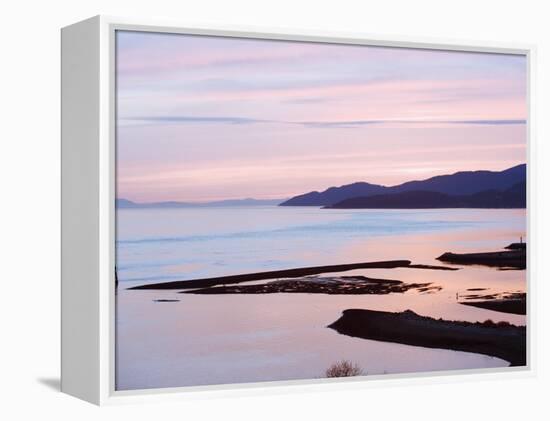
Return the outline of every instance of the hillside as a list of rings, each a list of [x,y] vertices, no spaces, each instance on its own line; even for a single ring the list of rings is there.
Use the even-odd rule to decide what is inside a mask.
[[[341,201],[352,197],[365,196],[385,193],[388,188],[384,186],[372,184],[364,182],[359,182],[339,187],[332,187],[322,192],[315,191],[294,197],[280,204],[280,206],[323,206]]]
[[[493,190],[487,190],[469,195],[449,195],[444,193],[429,191],[411,191],[399,193],[376,195],[365,197],[358,197],[344,200],[330,206],[326,206],[326,208],[346,209],[413,209],[436,208],[526,208],[526,184],[523,182],[515,185],[510,188],[503,191]]]
[[[363,182],[359,182],[338,187],[332,187],[322,192],[315,191],[296,196],[280,204],[280,206],[330,206],[348,199],[362,197],[419,191],[442,193],[448,195],[470,195],[490,190],[503,191],[526,180],[526,165],[522,164],[502,171],[465,171],[447,175],[436,176],[425,180],[418,180],[406,182],[395,186],[385,186]]]

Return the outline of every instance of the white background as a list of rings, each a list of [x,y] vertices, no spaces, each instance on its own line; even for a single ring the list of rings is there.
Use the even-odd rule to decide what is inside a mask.
[[[1,137],[0,171],[2,205],[0,218],[1,272],[0,419],[123,419],[269,419],[391,419],[456,420],[473,419],[526,420],[549,419],[550,389],[548,356],[550,277],[544,261],[550,258],[547,254],[549,204],[548,199],[549,159],[548,152],[550,109],[550,11],[544,1],[501,1],[385,0],[371,1],[227,0],[162,0],[30,1],[21,0],[2,3],[1,44]],[[98,408],[59,393],[59,308],[60,188],[59,95],[60,27],[100,13],[121,16],[167,18],[193,24],[210,23],[359,32],[364,34],[430,37],[448,39],[530,43],[538,46],[534,92],[534,140],[537,155],[534,164],[536,207],[536,241],[531,237],[531,250],[536,252],[533,268],[536,290],[532,296],[537,306],[536,349],[538,357],[536,376],[519,379],[473,381],[466,376],[445,380],[404,382],[406,386],[382,385],[361,389],[285,395],[278,394],[234,399],[199,400],[191,402]]]

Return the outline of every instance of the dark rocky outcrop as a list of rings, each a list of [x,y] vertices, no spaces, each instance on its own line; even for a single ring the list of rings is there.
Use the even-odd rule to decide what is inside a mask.
[[[516,326],[505,323],[495,323],[489,320],[482,323],[473,323],[461,321],[450,321],[421,316],[409,310],[398,313],[386,312],[361,309],[348,309],[343,312],[342,316],[328,327],[342,334],[367,339],[433,348],[438,348],[477,353],[493,356],[509,361],[511,366],[526,366],[526,330],[524,326]]]
[[[478,265],[505,268],[524,269],[526,268],[526,249],[520,249],[518,250],[509,250],[493,252],[467,253],[457,253],[447,252],[438,257],[437,260],[448,263],[463,265]]]

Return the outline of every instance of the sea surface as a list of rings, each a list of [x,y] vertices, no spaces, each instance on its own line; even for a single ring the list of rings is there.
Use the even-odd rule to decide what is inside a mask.
[[[526,235],[526,210],[463,209],[423,210],[344,210],[301,207],[254,206],[250,207],[158,209],[118,209],[117,214],[117,267],[120,284],[117,295],[116,385],[118,390],[320,378],[332,363],[346,359],[358,364],[366,375],[499,367],[509,366],[506,361],[485,355],[396,344],[348,337],[325,327],[340,317],[342,311],[349,308],[395,311],[410,309],[422,315],[455,320],[482,321],[489,319],[525,325],[525,316],[506,314],[459,304],[470,288],[488,288],[483,293],[526,291],[526,271],[500,270],[479,266],[461,266],[459,271],[439,271],[404,268],[356,270],[344,273],[412,282],[431,282],[444,288],[436,293],[421,293],[411,290],[403,294],[375,295],[347,295],[299,294],[205,295],[181,294],[177,291],[127,290],[134,285],[309,266],[403,259],[424,264],[441,264],[435,258],[446,251],[461,252],[498,250]],[[160,299],[180,301],[156,302]]]

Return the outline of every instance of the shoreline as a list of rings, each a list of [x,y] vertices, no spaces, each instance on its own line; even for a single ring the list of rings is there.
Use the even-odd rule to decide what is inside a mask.
[[[128,288],[128,290],[152,290],[191,289],[207,288],[220,285],[228,285],[246,282],[285,278],[303,278],[308,276],[329,273],[344,272],[359,269],[382,269],[405,268],[429,270],[455,271],[460,269],[452,267],[420,264],[412,264],[410,260],[389,260],[387,261],[367,262],[298,268],[233,275],[188,280],[174,281],[156,283],[140,285]]]
[[[462,265],[479,265],[502,268],[525,269],[526,267],[526,245],[520,248],[517,243],[513,243],[503,249],[502,251],[469,253],[460,253],[446,252],[439,256],[437,260],[447,263]]]
[[[526,366],[526,328],[505,323],[495,323],[489,320],[482,323],[478,322],[451,321],[421,316],[410,310],[398,313],[360,309],[349,309],[343,311],[342,316],[327,327],[333,329],[338,333],[353,337],[430,348],[435,348],[477,353],[500,358],[509,362],[511,366]]]
[[[393,260],[317,266],[267,271],[187,280],[172,281],[140,285],[128,288],[130,290],[149,290],[194,289],[207,288],[221,285],[225,286],[239,283],[272,279],[303,278],[313,275],[342,272],[359,269],[382,269],[405,268],[431,270],[454,271],[460,269],[450,266],[419,264],[412,264],[411,260]],[[502,251],[469,253],[458,253],[446,252],[435,259],[447,263],[457,265],[480,265],[499,268],[503,270],[508,269],[526,269],[526,243],[512,243]]]
[[[280,278],[296,278],[332,272],[341,272],[359,269],[387,269],[407,267],[411,265],[411,261],[407,260],[392,260],[390,261],[366,262],[359,263],[319,266],[289,269],[234,275],[188,280],[166,282],[142,285],[129,288],[130,290],[157,289],[186,289],[205,288],[213,286]]]
[[[512,298],[496,299],[492,299],[481,301],[463,301],[459,302],[460,304],[493,311],[510,314],[522,315],[526,315],[527,311],[527,306],[525,293],[524,296],[523,298]]]
[[[277,280],[261,284],[244,285],[217,286],[178,292],[188,294],[261,294],[284,293],[296,293],[342,295],[380,294],[401,293],[414,289],[425,293],[442,290],[440,286],[435,286],[431,283],[405,283],[398,280],[370,278],[359,275],[357,276],[317,277],[309,277],[294,279]]]

